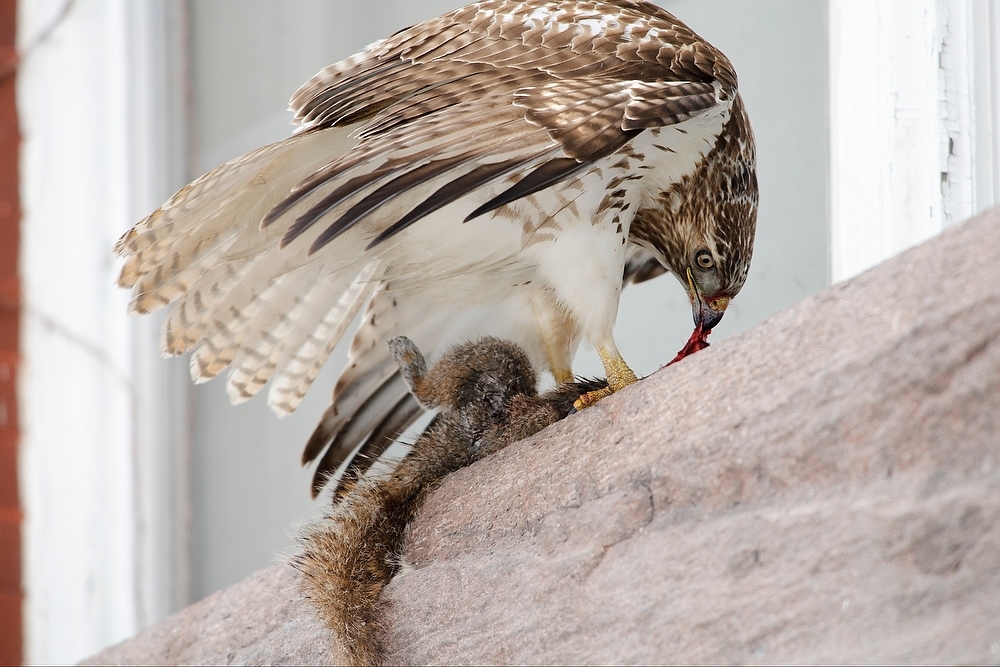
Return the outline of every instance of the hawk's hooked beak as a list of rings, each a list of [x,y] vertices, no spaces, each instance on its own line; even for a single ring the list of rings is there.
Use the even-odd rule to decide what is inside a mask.
[[[692,313],[695,326],[707,332],[713,329],[721,320],[730,301],[730,297],[722,295],[706,298],[702,296],[693,279],[692,271],[688,267],[687,274],[692,304]]]

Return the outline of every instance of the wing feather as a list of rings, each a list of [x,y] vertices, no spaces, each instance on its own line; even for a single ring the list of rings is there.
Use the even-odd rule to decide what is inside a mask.
[[[276,242],[277,232],[263,232],[258,228],[261,217],[304,177],[329,160],[329,154],[347,149],[353,142],[343,129],[307,132],[253,151],[209,172],[181,190],[159,209],[133,227],[116,244],[114,252],[127,259],[119,276],[119,285],[134,290],[130,310],[145,313],[166,305],[188,291],[197,278],[235,246],[245,254],[262,253]]]
[[[343,491],[347,481],[363,475],[380,456],[415,422],[423,415],[424,410],[410,393],[406,393],[375,427],[356,451],[348,456],[346,465],[332,493],[334,498],[338,498]],[[334,446],[330,447],[317,465],[313,478],[313,496],[315,497],[344,461],[333,454]]]
[[[314,473],[314,482],[327,477],[334,472],[346,461],[352,458],[358,445],[366,441],[376,427],[390,421],[398,421],[392,417],[398,410],[399,404],[409,395],[407,385],[397,368],[395,372],[372,392],[368,394],[358,408],[333,435]],[[390,445],[391,443],[378,442],[373,444],[373,449],[380,445]]]
[[[484,164],[463,175],[447,183],[396,222],[389,226],[371,241],[366,249],[370,249],[411,225],[420,219],[453,202],[470,192],[477,186],[508,174],[534,160],[534,155],[523,158],[515,158],[499,162]],[[476,216],[472,214],[466,221]]]

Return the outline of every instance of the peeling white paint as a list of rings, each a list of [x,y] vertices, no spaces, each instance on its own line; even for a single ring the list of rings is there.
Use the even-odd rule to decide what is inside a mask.
[[[942,99],[944,132],[941,148],[945,155],[946,167],[941,176],[941,192],[943,203],[944,226],[948,226],[966,219],[975,212],[974,187],[976,175],[974,106],[973,91],[975,86],[973,61],[974,57],[970,2],[938,2],[938,33],[940,41],[939,73]]]

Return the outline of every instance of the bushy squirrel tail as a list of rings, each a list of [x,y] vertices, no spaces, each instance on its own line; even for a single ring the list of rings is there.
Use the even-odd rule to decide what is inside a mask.
[[[324,517],[307,527],[300,539],[301,551],[291,562],[302,574],[301,590],[336,636],[343,653],[339,660],[348,665],[378,665],[384,661],[378,600],[382,590],[401,568],[406,530],[426,496],[449,473],[536,432],[573,412],[573,403],[582,393],[606,386],[602,380],[563,384],[541,396],[537,394],[535,372],[523,351],[513,343],[492,337],[450,348],[430,370],[421,353],[408,338],[400,337],[389,340],[389,347],[415,397],[427,408],[438,408],[440,412],[389,476],[368,475],[352,481],[346,494],[337,499]]]

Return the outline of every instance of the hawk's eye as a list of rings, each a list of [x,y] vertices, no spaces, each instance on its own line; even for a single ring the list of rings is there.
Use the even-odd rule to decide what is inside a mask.
[[[714,260],[710,252],[706,250],[701,250],[696,255],[696,262],[699,267],[703,269],[711,269],[715,264]]]

